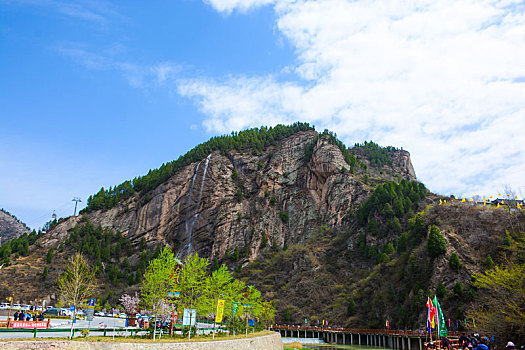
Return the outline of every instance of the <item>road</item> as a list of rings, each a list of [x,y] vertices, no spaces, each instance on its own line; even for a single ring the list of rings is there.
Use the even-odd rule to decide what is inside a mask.
[[[93,335],[103,335],[103,332],[93,332],[94,330],[107,328],[112,330],[108,330],[106,335],[109,336],[115,335],[116,336],[121,336],[130,335],[130,332],[125,329],[125,319],[122,319],[110,317],[102,317],[94,316],[94,320],[90,323],[84,320],[77,320],[74,326],[76,328],[87,328],[91,329]],[[6,332],[2,331],[0,334],[0,339],[31,338],[33,338],[33,333],[25,332]],[[71,326],[71,320],[65,319],[51,319],[50,326],[51,329],[69,329]],[[68,331],[64,332],[37,332],[37,338],[58,337],[68,337],[70,333]],[[196,323],[200,333],[200,329],[213,327],[209,324],[203,323]],[[6,321],[8,316],[0,316],[0,320]],[[80,332],[76,332],[75,337],[81,336]],[[117,328],[118,329],[113,333],[113,328]],[[205,333],[211,332],[210,330],[206,330]],[[146,334],[146,332],[141,332],[142,334]],[[118,328],[121,328],[120,332]]]

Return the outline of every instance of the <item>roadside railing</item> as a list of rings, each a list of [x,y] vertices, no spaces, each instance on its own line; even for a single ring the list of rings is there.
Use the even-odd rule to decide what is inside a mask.
[[[304,326],[282,325],[274,325],[270,328],[274,330],[316,331],[344,333],[367,334],[379,334],[384,335],[407,336],[425,336],[429,334],[424,330],[405,330],[371,329],[362,329],[346,328],[336,327],[314,326]],[[449,331],[448,334],[449,337],[461,336],[464,332]],[[433,332],[432,335],[437,338],[437,332]]]

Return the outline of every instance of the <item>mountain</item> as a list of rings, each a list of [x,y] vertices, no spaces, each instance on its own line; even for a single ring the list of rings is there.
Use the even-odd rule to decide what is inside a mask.
[[[299,323],[326,319],[341,326],[382,328],[387,318],[393,327],[402,328],[424,327],[426,297],[438,294],[445,312],[451,320],[464,320],[482,299],[484,293],[473,285],[472,274],[483,272],[489,265],[506,263],[519,249],[507,242],[525,242],[521,228],[525,223],[525,215],[520,211],[465,203],[433,194],[417,180],[408,151],[367,142],[348,148],[330,131],[319,133],[307,124],[298,123],[291,126],[253,129],[215,138],[196,147],[180,158],[142,176],[94,194],[80,215],[54,221],[47,233],[39,235],[34,244],[1,270],[0,297],[12,292],[13,287],[28,284],[31,288],[17,288],[17,295],[28,300],[44,295],[56,300],[55,283],[72,253],[81,250],[99,269],[101,303],[116,304],[120,293],[138,290],[142,272],[161,247],[167,244],[182,258],[193,252],[209,259],[214,268],[223,263],[249,284],[254,284],[266,297],[276,300],[278,322]]]
[[[27,233],[31,231],[29,227],[7,211],[3,209],[0,209],[0,245],[14,238],[20,237],[23,233]]]

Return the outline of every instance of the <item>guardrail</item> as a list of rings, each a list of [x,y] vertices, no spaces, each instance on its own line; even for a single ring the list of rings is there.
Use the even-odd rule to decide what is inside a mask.
[[[425,336],[429,333],[423,330],[395,330],[373,329],[354,329],[350,328],[330,327],[306,326],[280,325],[273,325],[270,329],[279,330],[309,331],[328,332],[344,333],[367,334],[380,334],[385,335],[408,336]],[[448,331],[449,336],[460,336],[467,333],[464,332]],[[437,336],[437,332],[433,332],[432,336]]]
[[[112,327],[114,328],[107,327],[105,328],[73,328],[73,338],[75,335],[75,333],[79,332],[84,329],[88,329],[90,333],[103,333],[103,336],[112,336],[116,335],[121,336],[123,332],[125,337],[129,332],[131,336],[135,335],[141,332],[152,332],[151,329]],[[70,333],[72,329],[68,328],[51,328],[47,329],[43,328],[23,329],[8,328],[0,329],[0,339],[2,333],[33,333],[33,338],[37,338],[37,333],[63,333],[65,332]],[[210,331],[215,328],[198,328],[198,331]],[[174,328],[178,330],[182,330],[184,326],[182,325],[175,325]],[[215,331],[220,330],[216,326]],[[165,334],[168,335],[167,331]]]

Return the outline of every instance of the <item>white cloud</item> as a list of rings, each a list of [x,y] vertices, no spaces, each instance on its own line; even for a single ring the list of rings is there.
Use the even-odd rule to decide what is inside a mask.
[[[246,12],[251,9],[270,4],[275,3],[275,0],[205,0],[205,2],[209,4],[213,7],[218,11],[226,14],[230,14],[234,10],[236,9],[242,13]]]
[[[154,64],[141,65],[116,58],[114,57],[126,49],[120,45],[115,44],[105,49],[101,49],[101,53],[96,53],[84,47],[84,45],[67,43],[65,44],[56,45],[53,49],[83,66],[89,69],[102,70],[115,70],[121,73],[131,86],[135,88],[147,89],[153,86],[163,85],[174,80],[176,76],[183,69],[180,65],[169,62],[162,62]]]
[[[521,134],[525,126],[525,72],[525,24],[524,7],[517,1],[462,0],[405,2],[391,1],[298,0],[273,2],[269,1],[208,1],[219,12],[245,11],[271,2],[278,17],[276,27],[296,47],[297,65],[291,69],[297,76],[296,81],[284,81],[280,75],[248,77],[242,75],[218,79],[192,79],[180,81],[178,90],[181,95],[193,98],[207,117],[203,125],[211,132],[226,132],[240,128],[301,120],[313,123],[320,129],[327,127],[335,131],[347,144],[370,139],[385,145],[401,146],[410,151],[419,178],[433,190],[442,193],[489,193],[507,182],[517,188],[522,187],[525,170],[525,143]]]

